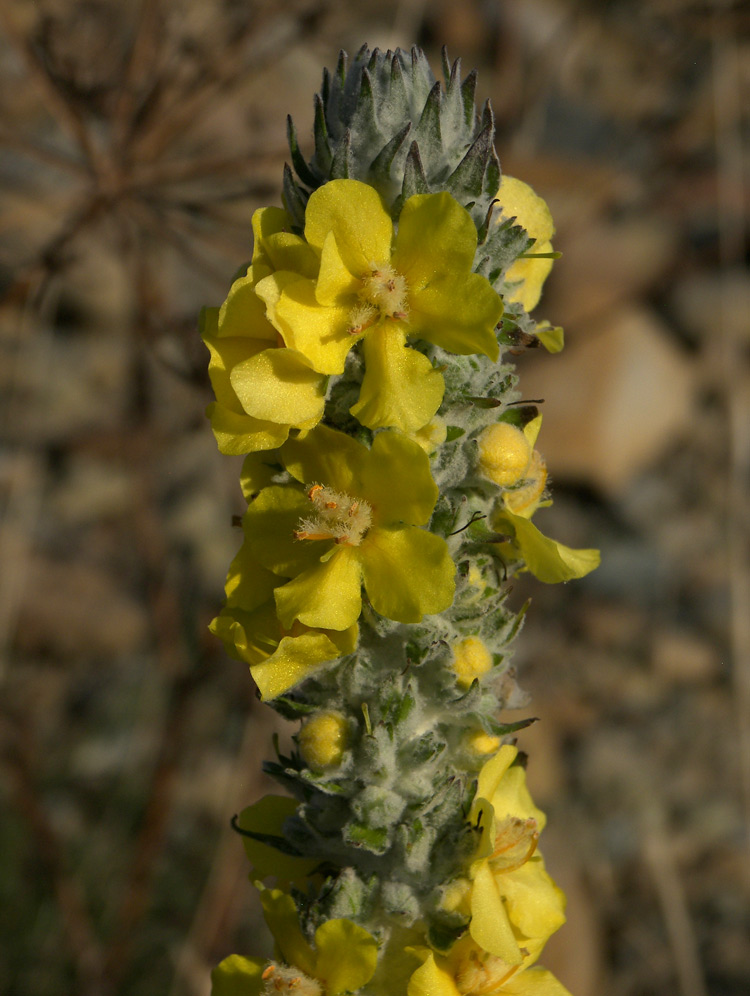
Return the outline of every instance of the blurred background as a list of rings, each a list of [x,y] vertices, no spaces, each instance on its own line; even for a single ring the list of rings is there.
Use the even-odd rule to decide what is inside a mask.
[[[335,64],[339,48],[423,46],[437,69],[441,45],[480,72],[478,95],[494,102],[502,169],[531,183],[552,207],[561,252],[537,313],[567,327],[562,355],[518,355],[524,398],[545,399],[542,447],[553,477],[555,506],[540,515],[540,527],[570,545],[602,547],[603,566],[586,580],[552,588],[524,578],[510,598],[534,600],[515,660],[539,723],[523,734],[533,792],[550,817],[544,848],[552,872],[569,893],[569,924],[549,945],[545,962],[577,996],[747,996],[750,986],[750,284],[747,267],[748,87],[750,80],[750,7],[706,0],[362,0],[356,5],[338,0],[5,0],[0,6],[0,371],[3,406],[0,445],[0,736],[3,818],[0,822],[0,993],[33,996],[206,996],[209,968],[230,952],[259,953],[258,906],[229,817],[270,787],[258,771],[278,722],[258,704],[245,667],[229,660],[205,628],[222,603],[224,573],[240,541],[230,522],[242,509],[237,461],[219,456],[203,412],[211,396],[195,318],[201,305],[222,302],[234,271],[251,254],[250,217],[257,206],[279,202],[288,111],[306,142],[322,67]]]

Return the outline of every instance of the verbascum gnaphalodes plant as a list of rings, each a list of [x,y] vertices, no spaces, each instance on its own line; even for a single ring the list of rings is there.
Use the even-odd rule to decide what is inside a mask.
[[[253,258],[219,309],[205,309],[203,325],[216,401],[208,411],[222,452],[247,454],[240,481],[247,504],[243,544],[228,573],[226,606],[211,626],[231,655],[247,663],[264,702],[297,725],[294,750],[264,766],[290,795],[266,796],[235,818],[276,946],[273,959],[232,954],[212,973],[214,996],[269,994],[393,996],[561,996],[567,990],[537,962],[547,938],[564,923],[564,897],[545,869],[538,845],[546,818],[531,800],[513,734],[529,722],[503,725],[497,712],[522,701],[510,665],[513,641],[524,615],[504,602],[509,579],[526,569],[548,584],[580,577],[598,565],[597,551],[571,549],[545,536],[531,519],[548,501],[546,466],[536,447],[542,419],[535,405],[519,403],[514,370],[502,357],[512,347],[562,348],[562,331],[530,317],[553,259],[553,224],[545,203],[521,180],[500,176],[490,104],[478,115],[474,103],[475,73],[461,81],[459,64],[444,63],[444,82],[436,81],[422,53],[362,51],[350,63],[344,54],[315,99],[314,156],[306,161],[289,122],[291,161],[282,184],[284,205],[255,212]]]

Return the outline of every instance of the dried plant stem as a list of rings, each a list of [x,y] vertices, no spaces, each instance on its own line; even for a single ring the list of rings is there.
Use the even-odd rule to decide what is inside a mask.
[[[183,982],[189,979],[196,964],[202,968],[201,982],[204,989],[206,984],[208,957],[219,937],[231,935],[231,925],[227,922],[233,909],[238,908],[238,901],[246,897],[245,878],[246,858],[229,823],[225,820],[214,853],[213,862],[191,924],[177,957],[175,973],[168,996],[176,996],[183,992]],[[246,721],[241,745],[227,785],[225,812],[236,806],[237,786],[241,784],[257,758],[259,737],[258,718],[253,709]],[[196,994],[202,990],[197,986],[192,986]]]
[[[103,954],[90,917],[78,880],[68,867],[57,835],[40,798],[31,760],[35,753],[28,725],[15,721],[8,739],[13,741],[4,747],[3,760],[9,772],[15,803],[28,828],[37,860],[45,870],[50,880],[74,963],[81,996],[103,996],[111,992],[106,983]]]
[[[673,850],[667,838],[663,823],[662,813],[649,819],[644,838],[644,857],[652,876],[668,933],[681,996],[708,996],[696,938],[678,871],[675,864]]]
[[[18,28],[13,17],[10,13],[8,0],[0,0],[0,21],[9,39],[25,66],[32,82],[38,89],[45,105],[55,119],[71,136],[80,148],[87,163],[94,172],[98,174],[101,164],[101,154],[91,137],[78,111],[71,101],[67,100],[52,80],[43,64],[40,60],[31,42]]]
[[[741,71],[738,46],[729,21],[721,21],[717,10],[712,34],[715,140],[717,163],[717,212],[722,283],[718,312],[721,341],[721,370],[727,407],[729,447],[725,525],[725,533],[730,599],[730,636],[732,655],[732,674],[738,729],[740,779],[744,813],[747,854],[746,875],[750,882],[750,611],[750,568],[746,484],[750,476],[750,407],[747,396],[746,366],[743,360],[745,343],[735,331],[731,315],[734,286],[731,269],[744,259],[746,209],[737,210],[738,198],[741,205],[746,165],[742,141]]]
[[[156,57],[158,50],[158,17],[159,5],[158,0],[140,0],[137,17],[134,39],[130,47],[117,102],[114,111],[112,125],[114,147],[121,155],[126,148],[131,136],[134,122],[138,109],[137,88],[148,66]]]

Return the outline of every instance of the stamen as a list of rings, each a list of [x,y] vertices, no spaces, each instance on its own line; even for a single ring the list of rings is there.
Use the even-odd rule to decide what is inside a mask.
[[[367,501],[336,492],[327,486],[315,484],[307,492],[315,513],[300,520],[298,527],[293,534],[297,540],[332,540],[338,544],[358,546],[361,542],[372,523],[372,509]]]
[[[281,965],[272,962],[266,967],[261,976],[265,984],[261,992],[262,996],[274,996],[277,992],[281,996],[288,996],[292,994],[296,996],[321,996],[322,987],[319,981],[306,975],[293,966]]]
[[[360,303],[350,311],[348,328],[349,334],[360,335],[384,319],[404,321],[408,317],[407,284],[405,278],[389,264],[378,265],[371,262],[369,272],[362,277],[359,295]]]

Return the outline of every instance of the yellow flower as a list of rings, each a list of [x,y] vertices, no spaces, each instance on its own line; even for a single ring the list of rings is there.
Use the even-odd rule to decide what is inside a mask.
[[[284,348],[283,340],[267,319],[265,303],[256,294],[257,282],[282,266],[297,266],[302,272],[313,273],[317,268],[317,258],[313,250],[300,237],[283,230],[290,221],[281,209],[267,208],[256,212],[253,218],[255,249],[253,261],[246,274],[235,280],[221,308],[205,308],[201,316],[201,333],[210,353],[209,373],[216,399],[207,409],[220,451],[233,455],[278,447],[285,441],[292,427],[305,431],[317,424],[323,413],[327,378],[314,370],[300,352]]]
[[[423,959],[423,963],[412,975],[407,986],[407,996],[571,996],[568,991],[548,970],[532,966],[539,954],[540,949],[538,945],[524,955],[520,964],[510,965],[497,956],[484,951],[469,938],[465,937],[456,943],[447,956],[441,956],[425,948],[414,948],[411,952]]]
[[[470,916],[469,935],[476,945],[509,966],[522,966],[528,951],[541,948],[548,937],[564,923],[564,897],[545,870],[543,861],[537,851],[537,843],[545,822],[544,814],[533,804],[525,783],[525,773],[520,766],[512,765],[518,753],[515,747],[505,744],[480,770],[475,800],[469,815],[470,824],[481,829],[477,850],[468,872],[468,878],[454,882],[446,893],[443,906]]]
[[[499,553],[524,560],[525,568],[541,581],[547,583],[556,583],[583,577],[600,565],[600,552],[594,549],[572,549],[544,535],[530,520],[538,508],[552,502],[542,502],[547,480],[547,469],[541,455],[533,448],[541,428],[542,416],[538,416],[517,431],[523,438],[529,454],[526,470],[517,478],[514,488],[506,490],[502,497],[502,503],[493,515],[493,527],[500,532],[510,532],[511,539],[498,545]],[[503,471],[502,447],[498,447],[498,467]],[[520,454],[523,450],[523,444],[518,442],[517,449]]]
[[[554,233],[554,226],[551,214],[544,200],[536,194],[529,185],[517,179],[504,175],[497,196],[502,210],[497,220],[514,218],[535,241],[528,253],[533,254],[552,253],[551,239]],[[535,307],[541,296],[542,286],[552,267],[553,258],[535,258],[517,259],[506,273],[505,280],[512,288],[506,296],[507,301],[519,302],[528,313]]]
[[[264,701],[277,697],[311,674],[322,665],[354,651],[358,641],[358,628],[355,624],[341,631],[310,627],[295,621],[288,628],[281,625],[276,613],[274,590],[283,582],[272,572],[264,569],[253,558],[246,540],[230,566],[225,589],[227,596],[226,606],[212,622],[209,629],[224,642],[226,651],[233,657],[247,663]]]
[[[277,951],[277,961],[271,961],[234,955],[224,960],[212,973],[212,996],[273,996],[337,996],[342,993],[356,992],[366,985],[376,970],[378,943],[365,929],[346,919],[329,920],[316,929],[314,946],[310,945],[301,931],[296,907],[292,898],[280,890],[269,890],[260,886],[264,917],[275,939]]]
[[[494,329],[502,314],[502,301],[484,277],[472,272],[478,234],[469,214],[447,192],[409,197],[400,215],[397,233],[377,191],[360,181],[343,179],[324,184],[311,195],[306,211],[305,238],[320,255],[320,270],[315,280],[290,273],[276,273],[259,282],[256,292],[267,302],[268,315],[288,346],[304,355],[315,370],[328,374],[343,373],[346,356],[355,343],[364,338],[365,373],[359,400],[350,411],[368,428],[396,427],[409,434],[417,431],[430,420],[443,400],[444,380],[425,355],[406,346],[407,337],[422,339],[458,354],[483,353],[495,361],[499,351]]]
[[[429,458],[416,443],[397,432],[378,433],[370,449],[344,434],[320,425],[303,440],[289,440],[280,453],[287,470],[303,486],[276,486],[265,488],[250,505],[245,519],[248,541],[253,556],[264,568],[291,580],[273,590],[281,625],[290,629],[297,620],[307,626],[329,630],[346,630],[357,623],[362,604],[363,585],[374,609],[383,616],[402,622],[420,622],[424,614],[441,612],[451,604],[455,587],[455,567],[443,539],[421,527],[429,521],[438,493],[429,469]]]

